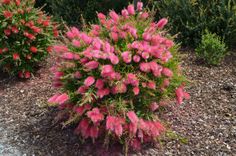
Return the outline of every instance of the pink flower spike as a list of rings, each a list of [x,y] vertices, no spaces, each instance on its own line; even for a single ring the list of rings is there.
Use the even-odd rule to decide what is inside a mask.
[[[78,79],[82,78],[82,74],[78,71],[74,73],[74,77],[77,79]]]
[[[126,63],[130,63],[132,60],[132,56],[130,52],[126,51],[127,52],[123,52],[122,55],[123,61]]]
[[[80,41],[76,40],[73,40],[72,43],[73,46],[78,48],[82,46],[81,45]]]
[[[159,105],[155,102],[154,102],[150,104],[150,108],[152,112],[153,110],[153,112],[157,110],[159,107]]]
[[[100,20],[105,20],[106,18],[106,16],[102,13],[98,13],[97,15]]]
[[[162,19],[158,21],[157,26],[159,29],[163,29],[164,27],[168,22],[169,21],[165,18],[162,18]]]
[[[59,94],[55,94],[55,95],[51,97],[48,101],[48,103],[56,103],[56,100],[59,96]]]
[[[146,60],[149,58],[149,53],[147,52],[143,52],[142,54],[142,58]]]
[[[122,12],[122,16],[125,18],[127,18],[129,14],[127,10],[128,9],[123,9]]]
[[[109,14],[110,17],[116,22],[118,22],[119,18],[119,16],[115,11],[111,11]]]
[[[117,42],[119,38],[118,33],[114,32],[111,32],[111,38],[116,42]]]
[[[98,68],[99,64],[97,61],[91,61],[89,62],[84,65],[85,67],[86,68],[90,70],[92,70]]]
[[[141,60],[140,56],[136,55],[134,56],[133,57],[133,61],[137,63],[140,62],[140,58]]]
[[[141,14],[141,18],[144,19],[148,18],[149,16],[150,15],[146,12],[144,12]]]
[[[137,5],[137,9],[138,11],[142,11],[143,7],[143,3],[142,2],[138,2]]]
[[[96,82],[95,87],[98,89],[102,89],[104,87],[104,83],[102,79],[98,79]]]
[[[135,95],[138,95],[140,91],[139,87],[135,87],[134,89],[133,87],[133,91]]]
[[[139,120],[139,119],[135,113],[136,112],[131,111],[130,110],[127,114],[128,117],[133,124],[137,124]]]
[[[92,76],[90,76],[86,78],[84,82],[84,85],[88,87],[94,84],[95,80],[96,79]]]
[[[146,73],[149,73],[151,69],[150,70],[150,65],[147,63],[142,62],[141,64],[140,62],[140,70]]]
[[[111,54],[109,58],[110,58],[111,63],[115,65],[119,63],[119,59],[116,55],[112,54]]]
[[[168,77],[172,77],[173,76],[173,72],[169,69],[167,68],[163,68],[162,73],[163,74]]]
[[[78,88],[77,92],[78,94],[82,94],[86,93],[86,92],[88,88],[87,86],[82,86]]]
[[[129,4],[127,9],[129,14],[131,15],[135,15],[135,12],[134,5],[130,4],[130,6]]]
[[[148,84],[148,88],[155,90],[156,88],[156,83],[154,82],[149,82]]]
[[[93,123],[96,123],[103,120],[104,119],[104,115],[100,113],[99,109],[97,108],[93,108],[92,111],[87,112],[87,116],[91,119]]]
[[[94,139],[98,138],[98,135],[99,131],[98,127],[94,126],[93,126],[91,127],[90,128],[90,137]]]
[[[57,103],[62,104],[69,100],[69,96],[65,93],[60,95],[55,99],[56,104]]]

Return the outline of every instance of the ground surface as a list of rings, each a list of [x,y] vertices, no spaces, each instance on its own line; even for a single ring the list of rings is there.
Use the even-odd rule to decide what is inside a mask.
[[[162,142],[162,146],[148,147],[141,152],[130,154],[133,155],[194,155],[230,156],[236,154],[236,57],[228,57],[222,65],[218,67],[207,67],[203,65],[191,54],[183,53],[184,57],[182,63],[188,77],[192,82],[187,90],[191,95],[191,100],[187,101],[179,107],[174,107],[167,113],[166,118],[170,123],[174,132],[181,135],[185,141],[181,141],[177,139],[169,138]],[[50,108],[45,107],[46,100],[56,91],[51,86],[50,82],[49,69],[53,61],[47,61],[35,77],[27,81],[24,81],[13,78],[6,77],[4,74],[0,73],[0,155],[12,156],[16,155],[57,156],[104,155],[119,155],[119,148],[115,148],[108,152],[101,150],[101,146],[95,146],[90,143],[83,145],[79,142],[77,137],[72,132],[73,128],[61,129],[60,125],[54,121],[57,111]]]

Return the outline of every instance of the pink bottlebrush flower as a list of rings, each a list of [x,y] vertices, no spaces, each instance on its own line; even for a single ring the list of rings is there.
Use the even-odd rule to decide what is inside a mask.
[[[169,79],[164,79],[163,83],[163,87],[167,87],[171,84],[170,83]]]
[[[102,41],[101,40],[96,38],[97,39],[94,39],[92,43],[93,47],[93,50],[100,50],[102,46]]]
[[[74,111],[81,116],[81,114],[82,116],[85,110],[84,106],[78,106],[80,107],[76,107],[75,106]]]
[[[166,39],[164,44],[166,44],[164,45],[168,48],[170,48],[174,46],[174,42],[172,40]]]
[[[95,87],[98,89],[102,89],[104,87],[104,83],[102,79],[98,79],[96,82]]]
[[[56,94],[54,95],[50,98],[48,99],[48,103],[56,103],[56,99],[60,96],[60,94]]]
[[[72,45],[75,47],[80,48],[81,46],[81,45],[80,41],[74,39],[72,42]]]
[[[138,2],[137,5],[137,9],[138,11],[142,11],[143,7],[143,3],[142,2]]]
[[[3,11],[3,14],[5,18],[11,18],[13,15],[13,13],[9,11]]]
[[[122,31],[120,32],[119,33],[120,38],[125,39],[127,38],[127,33]]]
[[[99,112],[101,111],[97,108],[93,108],[92,111],[87,112],[87,116],[91,119],[93,123],[96,123],[101,121],[104,120],[104,115]]]
[[[118,22],[119,18],[119,15],[114,11],[110,11],[109,16],[116,22]]]
[[[17,53],[13,53],[13,60],[19,60],[20,58],[19,54]]]
[[[90,70],[92,70],[98,68],[99,64],[97,61],[91,61],[87,63],[83,66],[87,69]]]
[[[67,47],[68,46],[60,45],[56,45],[52,47],[55,52],[60,53],[68,52],[69,51]]]
[[[79,133],[81,133],[81,134],[84,138],[88,138],[90,136],[89,123],[88,119],[82,119],[77,127],[75,131]]]
[[[149,58],[149,53],[147,52],[143,52],[142,54],[142,58],[146,60]]]
[[[129,4],[127,9],[129,14],[131,15],[135,15],[135,12],[134,5],[130,4],[130,6]]]
[[[11,31],[16,34],[20,31],[19,30],[16,26],[12,26]]]
[[[173,76],[173,72],[169,69],[167,68],[163,68],[162,73],[164,75],[168,77],[172,77]]]
[[[114,132],[115,132],[115,133],[119,138],[123,133],[123,129],[122,125],[125,123],[125,119],[112,116],[107,116],[106,123],[106,129],[111,131]]]
[[[90,137],[94,139],[98,138],[99,130],[97,126],[93,126],[91,127],[90,128]]]
[[[30,50],[32,53],[37,53],[38,49],[36,47],[32,46],[31,45]]]
[[[106,42],[103,44],[102,50],[107,53],[113,52],[111,50],[111,47],[110,43]]]
[[[77,93],[82,94],[86,93],[86,92],[88,89],[88,87],[86,86],[82,86],[78,88]]]
[[[135,87],[134,89],[133,87],[133,91],[134,95],[138,95],[140,91],[139,87]]]
[[[168,22],[169,21],[165,18],[162,18],[162,19],[158,21],[157,26],[159,29],[163,29],[164,27]]]
[[[133,61],[137,63],[140,62],[140,58],[141,60],[140,56],[136,55],[133,56]]]
[[[81,40],[86,44],[88,45],[91,44],[92,40],[92,38],[87,35],[88,34],[82,33],[80,35]]]
[[[25,71],[24,76],[26,79],[30,78],[31,77],[31,73],[29,71]]]
[[[191,98],[190,97],[190,96],[188,93],[184,92],[183,87],[184,86],[179,86],[181,87],[177,88],[175,92],[176,92],[176,96],[177,102],[178,104],[182,104],[184,98],[187,99]]]
[[[149,14],[147,12],[143,12],[140,17],[143,19],[145,19],[149,17]]]
[[[147,87],[147,83],[143,82],[142,83],[142,87],[145,88]]]
[[[89,59],[85,57],[80,59],[80,63],[83,65],[87,63],[88,61],[89,63]]]
[[[95,31],[100,31],[101,29],[101,27],[99,25],[95,24],[93,26],[92,24],[92,29],[97,30]]]
[[[128,51],[126,51],[122,53],[122,58],[125,63],[130,63],[132,60],[132,54]]]
[[[151,34],[147,33],[143,33],[142,37],[143,37],[144,40],[149,41],[150,41],[152,37]]]
[[[4,33],[6,36],[10,36],[11,34],[11,30],[10,29],[6,29],[5,28]]]
[[[161,73],[163,69],[163,67],[157,64],[157,63],[153,61],[149,63],[150,67],[152,72],[155,77],[160,77],[161,75]]]
[[[63,84],[59,81],[54,81],[52,85],[53,87],[58,88],[63,86]]]
[[[144,62],[140,63],[140,69],[142,72],[149,73],[151,70],[149,63],[145,63]]]
[[[106,96],[110,94],[110,90],[107,88],[103,89],[99,89],[97,92],[97,96],[100,98],[104,98],[102,97]]]
[[[129,131],[132,136],[135,136],[137,132],[138,128],[138,125],[133,123],[130,123],[129,126]]]
[[[125,19],[126,18],[130,15],[129,14],[127,9],[123,9],[122,11],[122,15]]]
[[[156,83],[154,82],[148,82],[147,87],[154,90],[156,89]]]
[[[111,37],[113,41],[117,42],[119,38],[118,33],[114,32],[111,32]]]
[[[92,76],[90,76],[86,78],[84,82],[84,85],[88,87],[94,84],[95,80],[96,79]]]
[[[106,16],[102,13],[98,13],[97,15],[100,20],[105,20],[106,18]]]
[[[65,52],[67,53],[63,53],[62,57],[63,59],[72,60],[74,59],[74,54],[70,52]]]
[[[110,60],[113,65],[115,65],[119,63],[119,59],[115,54],[111,54],[109,57]]]
[[[169,59],[171,59],[173,57],[171,53],[168,51],[164,53],[163,52],[161,60],[166,63],[167,61],[168,63]]]
[[[127,78],[125,82],[127,84],[131,84],[132,86],[136,86],[136,88],[139,84],[139,81],[135,74],[131,73],[128,73],[130,74],[127,74]]]
[[[112,66],[113,65],[106,65],[102,66],[102,68],[101,75],[104,77],[109,76],[112,72],[113,74],[114,70]]]
[[[137,29],[133,28],[130,28],[129,31],[131,35],[135,38],[138,38],[137,33]]]
[[[69,100],[69,96],[65,93],[60,95],[56,98],[55,103],[57,103],[62,104],[68,101]]]
[[[135,112],[131,111],[130,110],[127,114],[127,116],[131,122],[131,123],[136,124],[138,123],[139,119],[136,114]]]
[[[54,78],[55,80],[59,80],[64,74],[63,72],[58,71],[54,73]]]
[[[133,139],[130,143],[130,145],[134,150],[139,151],[141,150],[141,144],[140,140],[139,140],[135,138],[136,139]]]
[[[159,108],[159,106],[156,102],[152,102],[150,105],[150,110],[154,112],[155,111]]]
[[[82,78],[82,74],[78,71],[74,73],[74,77],[77,79],[78,79]]]

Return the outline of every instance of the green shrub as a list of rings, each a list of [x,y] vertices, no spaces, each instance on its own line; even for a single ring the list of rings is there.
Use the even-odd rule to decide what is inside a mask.
[[[200,44],[196,49],[196,53],[198,57],[204,59],[208,64],[212,65],[216,65],[220,64],[220,63],[227,53],[227,49],[225,44],[221,39],[220,37],[215,34],[209,33],[207,30],[206,34],[204,34],[202,35],[202,39]]]
[[[158,9],[157,14],[157,19],[161,17],[169,17],[169,20],[171,28],[171,33],[174,34],[180,33],[178,38],[185,46],[189,46],[196,47],[200,42],[201,38],[201,34],[207,29],[211,32],[215,33],[222,38],[224,38],[227,45],[231,45],[235,42],[236,30],[236,0],[211,0],[207,1],[203,0],[162,0],[160,1],[156,1],[155,3]]]
[[[0,67],[4,70],[11,74],[18,74],[20,77],[29,78],[34,69],[38,62],[42,61],[48,54],[48,51],[50,51],[50,45],[55,37],[53,36],[58,36],[57,25],[50,20],[50,16],[46,16],[41,10],[34,8],[34,0],[16,1],[5,0],[0,3],[0,63]]]

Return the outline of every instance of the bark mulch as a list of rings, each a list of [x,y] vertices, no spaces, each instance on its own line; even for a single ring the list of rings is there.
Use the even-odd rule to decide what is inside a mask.
[[[191,99],[180,106],[172,106],[169,110],[165,117],[171,126],[173,132],[158,145],[144,148],[144,150],[136,153],[129,153],[132,155],[194,155],[230,156],[236,154],[236,56],[231,56],[227,57],[223,64],[217,67],[209,67],[205,65],[200,61],[196,61],[196,56],[192,53],[183,52],[183,59],[182,64],[191,83],[187,90],[191,95]],[[57,110],[46,107],[46,101],[56,91],[51,86],[50,74],[49,69],[53,62],[49,58],[42,66],[42,67],[32,79],[24,81],[16,78],[11,78],[0,72],[0,155],[14,156],[15,155],[57,156],[104,155],[122,155],[120,146],[114,144],[108,152],[99,145],[93,145],[91,142],[83,144],[79,141],[78,137],[73,134],[73,127],[62,129],[60,124],[56,122]]]

